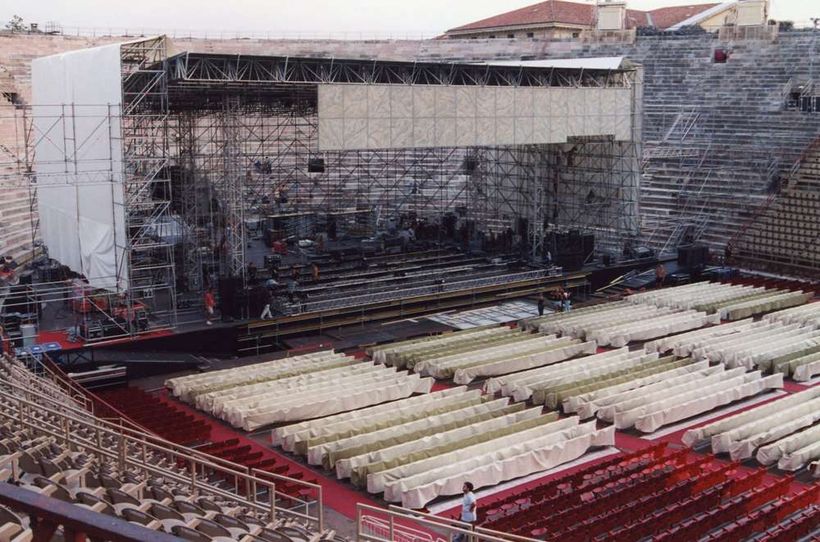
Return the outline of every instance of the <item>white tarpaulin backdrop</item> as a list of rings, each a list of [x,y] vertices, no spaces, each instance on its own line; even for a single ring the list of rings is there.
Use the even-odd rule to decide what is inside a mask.
[[[92,286],[102,288],[127,287],[127,268],[123,259],[125,232],[123,209],[121,132],[120,128],[121,86],[120,44],[81,50],[35,59],[32,63],[32,84],[35,151],[35,169],[38,185],[38,207],[42,237],[51,257],[87,277]]]
[[[619,87],[596,88],[392,85],[327,84],[318,86],[319,146],[322,151],[388,148],[484,146],[565,143],[570,136],[613,136],[620,141],[630,141],[633,136],[633,106],[632,89]]]

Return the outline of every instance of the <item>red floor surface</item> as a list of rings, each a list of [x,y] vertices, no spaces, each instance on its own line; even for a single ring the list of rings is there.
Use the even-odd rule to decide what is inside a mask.
[[[356,506],[358,502],[375,506],[380,506],[377,502],[369,499],[361,493],[345,485],[326,475],[323,471],[314,469],[293,460],[288,456],[269,447],[263,446],[257,441],[247,437],[245,433],[234,429],[168,396],[167,390],[159,393],[163,398],[189,413],[208,422],[211,427],[210,441],[217,441],[238,438],[243,445],[251,445],[254,452],[262,450],[265,458],[273,457],[290,466],[292,471],[303,473],[306,478],[314,477],[318,478],[322,487],[324,505],[351,519],[356,519]]]
[[[40,331],[38,334],[38,343],[43,344],[56,342],[60,344],[61,348],[65,351],[81,349],[86,346],[91,346],[121,344],[136,341],[166,336],[173,335],[173,331],[169,330],[160,330],[139,335],[135,337],[125,337],[102,341],[96,341],[92,343],[87,343],[81,340],[76,342],[69,341],[67,330],[51,330],[47,331]]]

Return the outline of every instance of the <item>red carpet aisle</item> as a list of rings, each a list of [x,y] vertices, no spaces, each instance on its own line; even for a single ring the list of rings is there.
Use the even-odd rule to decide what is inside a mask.
[[[285,455],[265,446],[241,433],[234,430],[188,406],[168,397],[166,391],[161,391],[159,396],[198,419],[205,420],[210,426],[210,441],[217,442],[232,439],[238,439],[241,446],[250,446],[252,453],[262,452],[262,459],[275,459],[277,464],[287,466],[286,476],[296,476],[308,481],[318,479],[323,489],[323,500],[326,505],[349,518],[356,519],[356,504],[360,502],[371,505],[378,506],[375,501],[325,475],[320,471],[315,471],[311,468],[292,460]]]

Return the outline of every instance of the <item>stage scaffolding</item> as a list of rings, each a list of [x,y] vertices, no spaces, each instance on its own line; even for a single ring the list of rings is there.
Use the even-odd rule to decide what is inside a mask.
[[[553,248],[547,242],[551,232],[571,230],[595,234],[599,251],[617,254],[638,236],[638,195],[640,172],[640,69],[547,69],[461,64],[183,54],[169,57],[167,40],[161,37],[121,44],[122,108],[110,107],[106,118],[101,118],[99,130],[122,129],[111,137],[112,146],[122,146],[123,197],[118,203],[125,217],[126,235],[115,241],[124,258],[117,267],[117,280],[129,286],[119,293],[130,308],[148,303],[159,327],[175,327],[180,306],[199,304],[203,290],[225,275],[245,281],[248,223],[257,217],[280,213],[303,213],[321,217],[333,213],[368,213],[370,230],[393,218],[411,216],[435,226],[444,239],[443,215],[454,216],[473,241],[478,238],[503,252],[505,235],[520,239],[524,257],[538,265]],[[563,144],[408,148],[326,151],[319,149],[318,85],[335,83],[408,85],[541,86],[573,88],[630,88],[634,105],[631,140],[621,142],[612,137],[573,137]],[[32,210],[37,190],[44,190],[48,180],[35,178],[32,169],[34,141],[49,136],[32,132],[28,107],[14,108],[25,142],[14,174],[4,174],[29,192]],[[114,176],[102,169],[74,182],[112,182]],[[78,114],[73,104],[65,104],[54,120]],[[75,142],[65,141],[65,157],[77,156]],[[32,213],[31,239],[37,239],[36,213]],[[123,334],[140,332],[130,327]]]

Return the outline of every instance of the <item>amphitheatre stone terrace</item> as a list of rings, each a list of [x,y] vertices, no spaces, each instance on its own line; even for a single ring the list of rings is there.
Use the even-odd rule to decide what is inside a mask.
[[[813,58],[820,54],[817,32],[782,32],[773,40],[721,40],[719,34],[638,37],[634,43],[586,43],[575,41],[506,40],[337,41],[330,40],[174,39],[176,49],[198,52],[308,56],[401,60],[466,61],[623,56],[644,67],[644,114],[641,201],[642,233],[645,243],[657,249],[674,249],[682,238],[699,240],[720,251],[767,201],[771,188],[792,174],[803,152],[820,134],[820,126],[815,115],[786,107],[795,88],[815,88],[811,83],[817,75]],[[0,251],[22,257],[37,237],[31,190],[16,175],[25,159],[24,131],[20,120],[7,113],[0,120],[0,164],[5,195],[0,210]],[[52,35],[4,33],[0,34],[0,83],[3,87],[2,105],[11,106],[10,100],[25,104],[30,98],[30,63],[32,58],[129,39],[117,37],[90,38]],[[713,63],[715,49],[730,51],[728,63]]]

